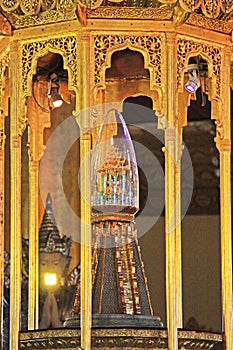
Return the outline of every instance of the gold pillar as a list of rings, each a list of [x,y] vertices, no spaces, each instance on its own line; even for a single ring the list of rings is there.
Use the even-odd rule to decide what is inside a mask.
[[[176,261],[176,276],[177,310],[177,327],[182,329],[183,325],[183,319],[182,296],[182,253],[181,230],[181,219],[182,221],[181,214],[181,168],[182,146],[182,130],[177,131],[176,138],[177,143],[176,146],[176,156],[175,163],[176,161],[175,175],[176,197],[176,222],[175,233],[176,247],[175,251]]]
[[[6,82],[6,78],[4,78],[5,69],[8,65],[6,60],[3,58],[0,62],[0,301],[1,299],[0,306],[0,329],[3,329],[3,307],[4,285],[4,261],[5,239],[5,235],[4,231],[5,227],[4,218],[5,190],[5,139],[5,118],[8,112],[9,83],[10,81]]]
[[[90,190],[91,186],[90,171],[90,159],[89,155],[91,150],[91,137],[89,129],[90,123],[89,119],[90,115],[87,109],[89,105],[90,92],[89,57],[89,41],[90,39],[88,35],[83,35],[81,38],[80,50],[81,60],[81,88],[80,105],[82,110],[80,124],[79,122],[81,136],[80,139],[80,164],[83,164],[80,179],[81,205],[81,294],[80,298],[81,302],[81,348],[84,350],[91,350],[91,333],[92,311],[92,275],[91,266],[92,260],[91,237],[91,211],[90,202],[91,194]]]
[[[220,155],[220,204],[221,226],[221,266],[222,288],[222,298],[223,320],[223,324],[225,340],[225,350],[232,350],[233,346],[233,332],[232,307],[233,303],[232,296],[232,236],[231,213],[231,131],[230,92],[230,53],[227,47],[225,51],[223,66],[224,70],[222,86],[223,91],[222,92],[223,99],[222,108],[220,111],[223,122],[220,122],[220,129],[217,122],[217,130],[218,134],[216,140]]]
[[[4,181],[4,168],[5,164],[4,157],[4,145],[5,141],[4,126],[4,118],[5,117],[1,116],[0,143],[0,302],[0,326],[2,330],[3,328],[3,307],[4,285],[4,233],[4,210],[5,194],[4,188],[5,190]]]
[[[167,317],[168,339],[168,350],[178,350],[178,337],[177,330],[178,326],[177,303],[177,284],[176,265],[177,261],[176,256],[176,246],[179,244],[176,241],[176,212],[175,208],[176,204],[176,160],[177,138],[177,133],[175,127],[175,106],[176,72],[175,58],[176,56],[175,35],[171,33],[166,34],[167,46],[167,116],[168,124],[165,130],[165,212],[165,223],[166,245],[166,301]]]
[[[31,330],[38,328],[39,313],[38,315],[39,305],[39,248],[39,224],[38,219],[39,213],[38,192],[39,194],[38,181],[38,176],[39,160],[31,158],[29,161],[29,279],[28,302],[28,329]]]
[[[10,202],[11,200],[10,244],[10,323],[10,350],[16,350],[18,347],[18,335],[20,327],[20,311],[21,289],[21,219],[21,138],[19,134],[19,130],[18,123],[20,115],[20,106],[22,102],[19,97],[20,87],[19,71],[18,42],[12,42],[10,48],[10,73],[11,81],[10,126],[10,147],[11,157],[10,161],[11,169],[11,177],[10,181],[11,195]]]
[[[44,150],[44,129],[51,127],[50,117],[50,113],[44,112],[36,103],[33,97],[27,97],[27,111],[29,127],[29,279],[28,302],[28,330],[38,329],[39,313],[39,163]],[[34,89],[34,93],[39,100],[39,86],[35,84]]]

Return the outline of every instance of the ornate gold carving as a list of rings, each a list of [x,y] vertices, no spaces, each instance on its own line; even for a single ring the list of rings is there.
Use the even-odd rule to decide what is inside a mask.
[[[150,69],[151,73],[152,73],[151,80],[156,86],[161,86],[162,80],[161,66],[162,46],[162,39],[160,35],[110,35],[107,34],[103,35],[96,35],[94,38],[95,62],[95,84],[104,84],[104,75],[105,71],[104,68],[107,68],[106,63],[106,59],[109,58],[109,51],[111,51],[115,48],[119,50],[123,49],[127,47],[138,50],[143,53],[147,53],[148,57],[146,57],[145,62],[146,62],[145,67]]]
[[[19,116],[18,120],[19,122],[19,130],[18,128],[19,132],[19,135],[22,135],[26,128],[27,124],[27,116]]]
[[[5,11],[12,11],[17,9],[20,3],[20,1],[18,0],[0,0],[0,5],[4,12]]]
[[[27,0],[21,0],[20,3],[21,8],[23,12],[27,15],[29,15],[38,14],[40,10],[40,0],[33,1]]]
[[[167,20],[172,19],[172,15],[173,11],[171,7],[151,8],[144,8],[122,7],[111,7],[109,6],[107,7],[96,8],[95,10],[88,10],[87,12],[88,18],[113,18],[142,19],[165,20]]]
[[[202,27],[208,29],[209,29],[220,32],[230,34],[232,30],[232,24],[228,23],[225,21],[208,18],[202,14],[192,13],[187,20],[186,23],[196,26]]]
[[[12,137],[12,147],[15,148],[19,148],[20,146],[20,144],[21,140],[19,135],[16,135]]]
[[[57,10],[62,13],[67,15],[71,15],[75,13],[76,7],[76,1],[74,0],[57,0]]]
[[[6,135],[5,136],[4,131],[2,128],[0,131],[0,150],[1,152],[4,148],[5,141]]]
[[[6,104],[7,96],[4,96],[5,92],[6,84],[5,78],[6,80],[5,73],[6,69],[9,65],[9,52],[6,52],[6,53],[2,59],[0,61],[0,114],[4,113],[5,114],[6,114],[7,102]]]
[[[25,15],[37,15],[40,11],[47,10],[47,11],[55,9],[64,14],[67,15],[67,13],[71,14],[75,12],[76,6],[76,1],[74,0],[56,0],[58,1],[50,0],[20,0],[22,1],[16,0],[0,0],[0,5],[2,9],[6,12],[18,10],[19,13],[20,9]]]
[[[219,140],[221,141],[217,142],[217,146],[220,151],[223,152],[221,151],[225,152],[229,152],[230,154],[231,150],[231,140],[227,139],[223,139],[225,140]]]
[[[216,128],[216,133],[220,139],[221,140],[225,139],[224,138],[224,130],[223,126],[222,121],[218,120],[215,120]]]
[[[178,54],[177,59],[177,87],[179,91],[183,91],[183,79],[184,73],[187,69],[187,63],[190,56],[200,55],[207,60],[210,66],[210,70],[212,73],[211,77],[215,85],[213,97],[217,99],[221,98],[222,92],[222,69],[223,55],[222,48],[216,44],[208,44],[202,41],[195,41],[186,37],[179,37],[177,43]]]
[[[156,349],[167,349],[167,330],[149,329],[92,329],[92,348],[95,349],[129,348],[136,349],[143,349],[147,348]],[[61,329],[57,330],[52,330],[20,333],[20,349],[28,350],[37,349],[53,349],[57,348],[70,349],[80,349],[80,329],[75,329],[71,330],[67,329]],[[204,332],[186,331],[178,330],[179,344],[179,348],[188,349],[212,349],[215,343],[222,343],[222,336],[218,334]]]
[[[102,11],[102,4],[104,9],[101,17],[130,18],[153,18],[154,13],[156,19],[161,20],[171,18],[173,9],[180,9],[184,16],[182,14],[182,21],[186,21],[188,16],[185,14],[196,13],[202,13],[206,18],[215,19],[215,18],[228,20],[232,19],[233,5],[231,0],[162,0],[148,1],[144,2],[141,8],[141,2],[126,0],[111,0],[107,1],[101,0],[21,0],[0,0],[0,9],[15,29],[37,25],[52,23],[59,21],[69,21],[75,19],[79,19],[78,12],[78,7],[94,10],[93,16],[97,17],[96,9],[101,7],[100,14]],[[106,9],[111,7],[111,11]],[[117,15],[112,15],[114,11]],[[126,13],[130,14],[128,17]]]
[[[14,26],[14,28],[18,29],[26,27],[30,27],[40,25],[59,22],[64,21],[69,21],[77,19],[77,17],[75,13],[71,15],[69,14],[63,14],[57,11],[53,10],[52,10],[41,12],[37,15],[20,15],[17,13],[13,13],[11,12],[7,13],[7,17],[11,24],[12,22]]]
[[[22,65],[22,92],[23,96],[31,94],[28,90],[28,78],[31,73],[31,79],[33,74],[32,67],[33,63],[35,59],[40,57],[44,53],[49,51],[62,53],[64,59],[66,63],[67,68],[71,74],[71,88],[76,90],[79,84],[79,74],[77,42],[77,38],[74,36],[66,36],[57,38],[55,37],[50,39],[39,41],[25,43],[22,47],[21,55]]]
[[[9,23],[5,17],[0,13],[0,36],[1,34],[4,35],[11,35],[11,27]]]
[[[179,4],[184,11],[189,12],[193,12],[201,9],[204,14],[205,15],[209,18],[216,18],[220,16],[221,16],[222,12],[227,14],[231,12],[233,9],[233,4],[231,0],[159,0],[160,3],[171,4],[175,4],[173,3]]]

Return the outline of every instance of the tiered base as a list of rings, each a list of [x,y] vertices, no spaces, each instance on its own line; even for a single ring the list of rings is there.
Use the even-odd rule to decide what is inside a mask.
[[[151,349],[155,350],[168,348],[167,330],[163,329],[150,329],[146,328],[142,329],[136,328],[110,328],[96,329],[98,328],[92,330],[92,350],[134,350]],[[21,332],[20,337],[20,350],[42,350],[56,349],[81,350],[80,343],[80,329],[71,329],[64,328],[60,329]],[[207,332],[178,330],[179,345],[179,349],[186,350],[196,349],[209,350],[222,349],[222,335]]]

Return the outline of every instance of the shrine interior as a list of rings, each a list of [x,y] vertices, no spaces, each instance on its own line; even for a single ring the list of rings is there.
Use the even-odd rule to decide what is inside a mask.
[[[1,236],[0,240],[1,350],[30,349],[157,349],[180,350],[199,349],[232,350],[233,342],[232,255],[232,192],[233,184],[231,152],[233,109],[233,5],[224,0],[214,1],[212,8],[204,1],[162,0],[138,2],[126,0],[120,1],[47,1],[15,1],[13,6],[0,0],[0,174]],[[124,140],[125,158],[117,140]],[[193,91],[187,91],[190,80]]]

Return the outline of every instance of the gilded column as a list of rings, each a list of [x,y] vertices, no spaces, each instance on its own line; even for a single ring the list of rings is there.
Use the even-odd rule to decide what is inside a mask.
[[[39,225],[38,221],[39,217],[39,209],[38,196],[39,192],[38,183],[38,175],[39,161],[30,157],[29,162],[29,279],[28,302],[28,330],[38,329],[38,321],[39,317],[38,313],[39,305],[39,241]]]
[[[4,181],[4,167],[5,163],[4,158],[4,145],[5,141],[4,126],[4,118],[1,114],[0,116],[1,120],[0,139],[0,301],[1,299],[0,306],[0,326],[2,330],[3,328],[3,307],[4,285],[4,209],[5,193],[4,188],[5,190]]]
[[[92,277],[91,264],[92,260],[91,237],[91,214],[90,199],[91,195],[90,190],[91,186],[90,171],[90,159],[89,155],[91,150],[91,136],[88,128],[90,127],[89,114],[87,109],[89,105],[90,91],[89,59],[90,52],[89,40],[91,40],[87,34],[81,37],[81,42],[80,47],[81,51],[80,56],[81,54],[81,94],[80,99],[81,113],[80,134],[81,132],[80,145],[80,164],[83,163],[80,180],[81,204],[81,295],[80,299],[81,303],[81,348],[85,350],[91,350],[91,333],[92,311]]]
[[[4,169],[5,165],[4,153],[5,139],[5,132],[4,128],[5,118],[7,111],[7,103],[4,103],[4,101],[8,100],[8,95],[4,93],[5,87],[4,75],[4,71],[6,66],[6,60],[2,59],[0,62],[0,301],[1,299],[0,306],[0,326],[3,330],[3,307],[4,285],[4,248],[5,244],[4,239],[4,211],[5,193],[4,189],[5,189]]]
[[[227,48],[225,51],[223,66],[224,68],[222,86],[222,93],[223,99],[222,108],[219,112],[222,117],[222,121],[218,120],[216,121],[217,127],[217,135],[216,140],[220,155],[220,206],[221,228],[221,261],[222,293],[223,324],[225,340],[225,350],[231,350],[233,347],[233,330],[232,309],[233,305],[232,294],[232,236],[231,213],[231,132],[230,91],[230,54]]]
[[[18,348],[18,337],[20,326],[20,311],[21,289],[21,208],[21,138],[19,134],[19,129],[18,122],[20,115],[20,105],[22,102],[19,97],[20,91],[19,67],[18,63],[19,61],[18,57],[19,53],[17,42],[12,42],[10,49],[10,76],[11,84],[10,88],[11,92],[10,117],[10,123],[11,127],[10,132],[10,150],[11,158],[10,156],[11,173],[10,186],[11,190],[10,207],[11,211],[10,234],[10,309],[10,350],[14,350]]]
[[[176,170],[176,159],[177,137],[177,133],[175,127],[175,100],[176,78],[176,70],[175,59],[176,55],[175,36],[169,33],[167,37],[167,116],[168,124],[165,130],[165,213],[166,255],[166,301],[167,317],[168,339],[168,350],[178,350],[178,337],[177,330],[178,326],[177,305],[177,284],[176,265],[177,261],[176,256],[176,248],[177,244],[176,239]]]
[[[176,147],[176,168],[175,175],[176,197],[176,201],[175,205],[176,211],[176,222],[175,233],[176,247],[175,252],[176,258],[176,283],[177,305],[177,327],[182,329],[183,325],[182,290],[182,254],[181,231],[181,219],[182,221],[181,212],[181,168],[182,146],[182,129],[180,129],[178,134],[177,130],[176,139],[177,142]]]

